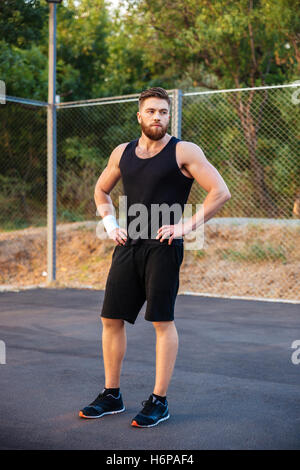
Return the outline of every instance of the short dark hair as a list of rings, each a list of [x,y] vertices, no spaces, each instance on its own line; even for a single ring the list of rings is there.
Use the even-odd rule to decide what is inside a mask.
[[[155,97],[166,100],[168,103],[169,107],[171,107],[171,101],[169,96],[166,90],[160,87],[152,87],[142,92],[139,97],[139,106],[140,108],[142,104],[147,98],[154,97]]]

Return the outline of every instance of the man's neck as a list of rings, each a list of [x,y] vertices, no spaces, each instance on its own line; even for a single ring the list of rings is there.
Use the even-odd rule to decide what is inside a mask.
[[[162,139],[158,140],[153,140],[148,137],[143,133],[139,139],[138,144],[143,150],[151,152],[161,148],[166,145],[171,138],[170,134],[165,134],[165,135]]]

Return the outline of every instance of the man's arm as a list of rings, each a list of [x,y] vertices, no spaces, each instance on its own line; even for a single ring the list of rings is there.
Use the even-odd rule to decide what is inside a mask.
[[[222,177],[215,167],[208,161],[200,147],[194,143],[182,141],[178,145],[178,157],[184,166],[202,188],[208,193],[203,203],[203,208],[201,209],[190,219],[188,229],[194,230],[202,223],[204,223],[214,216],[231,196],[228,188]],[[203,217],[199,217],[201,213]]]
[[[110,238],[114,239],[119,244],[124,244],[126,239],[126,230],[117,227],[110,231],[109,227],[117,226],[114,215],[115,211],[111,198],[109,194],[121,178],[121,174],[119,166],[120,159],[128,143],[123,143],[114,149],[109,158],[108,164],[107,165],[101,174],[96,184],[94,194],[94,198],[97,209],[97,213],[103,218],[108,217],[105,221],[107,230]]]
[[[176,147],[176,153],[178,160],[203,189],[208,192],[202,206],[189,220],[182,224],[175,226],[163,226],[159,228],[157,238],[162,237],[160,241],[170,237],[169,244],[172,243],[173,238],[180,237],[186,235],[200,226],[213,217],[231,196],[228,188],[222,177],[214,166],[209,163],[200,147],[192,142],[179,141]]]

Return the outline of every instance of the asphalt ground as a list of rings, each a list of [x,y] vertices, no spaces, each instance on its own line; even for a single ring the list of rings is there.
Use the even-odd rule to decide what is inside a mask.
[[[80,419],[77,412],[92,401],[104,387],[104,372],[102,355],[100,310],[105,292],[85,289],[38,289],[0,293],[0,338],[6,345],[6,364],[0,364],[0,449],[82,449],[129,450],[154,449],[158,450],[265,449],[300,449],[300,364],[292,363],[292,343],[300,338],[300,305],[291,303],[244,300],[179,295],[176,302],[175,321],[179,336],[179,350],[174,371],[167,395],[171,418],[153,428],[143,429],[130,426],[130,421],[142,407],[141,402],[147,399],[153,390],[155,374],[155,331],[151,323],[144,319],[145,303],[134,326],[126,322],[127,350],[122,369],[121,388],[126,412],[93,420]]]

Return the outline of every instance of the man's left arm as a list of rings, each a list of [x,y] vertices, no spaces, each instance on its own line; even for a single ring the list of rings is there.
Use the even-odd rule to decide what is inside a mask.
[[[200,147],[194,143],[181,141],[177,145],[177,154],[178,158],[184,167],[203,189],[208,193],[201,208],[184,224],[180,223],[173,226],[162,226],[158,231],[157,238],[161,237],[161,241],[166,238],[169,238],[169,244],[172,243],[173,238],[180,237],[186,235],[203,224],[214,216],[231,196],[228,188],[222,177],[214,166],[208,161]]]

